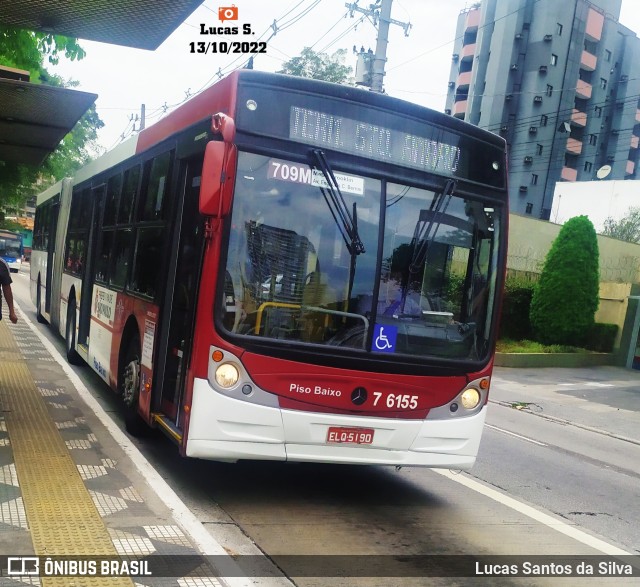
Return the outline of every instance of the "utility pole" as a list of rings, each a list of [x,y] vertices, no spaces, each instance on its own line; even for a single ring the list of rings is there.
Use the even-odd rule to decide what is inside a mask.
[[[395,24],[403,28],[407,37],[412,24],[398,21],[391,18],[391,14],[392,0],[378,0],[367,9],[360,8],[357,4],[358,0],[344,5],[350,10],[350,16],[353,17],[355,12],[360,12],[372,18],[374,25],[378,25],[378,32],[375,55],[373,59],[367,63],[371,68],[371,77],[370,87],[371,91],[383,93],[383,80],[385,73],[386,54],[388,42],[388,33],[390,24]]]
[[[145,104],[141,104],[140,128],[139,130],[143,130],[145,128],[146,120],[145,122],[146,114],[146,108]]]

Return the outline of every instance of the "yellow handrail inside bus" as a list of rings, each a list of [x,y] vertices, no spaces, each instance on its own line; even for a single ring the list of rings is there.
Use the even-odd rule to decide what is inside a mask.
[[[261,324],[262,314],[266,307],[279,307],[295,309],[300,309],[303,307],[301,305],[281,302],[263,302],[259,307],[257,311],[257,316],[255,328],[255,335],[259,334]]]
[[[313,306],[309,306],[280,302],[264,302],[258,307],[257,314],[256,325],[254,330],[256,335],[259,334],[260,327],[261,325],[262,313],[266,307],[279,307],[304,310],[305,311],[322,313],[328,315],[326,316],[333,315],[344,317],[353,318],[360,320],[364,323],[364,327],[365,333],[368,332],[369,326],[369,322],[367,318],[359,314],[334,310]],[[363,339],[363,348],[366,341],[366,335]]]

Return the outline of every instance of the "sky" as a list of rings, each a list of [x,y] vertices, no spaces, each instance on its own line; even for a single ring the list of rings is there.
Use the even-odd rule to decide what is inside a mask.
[[[88,53],[83,60],[72,62],[64,60],[50,70],[65,78],[79,81],[77,89],[98,94],[96,104],[99,115],[106,125],[99,133],[99,145],[108,151],[134,132],[135,116],[140,116],[141,104],[145,105],[147,127],[158,120],[173,107],[216,81],[220,73],[226,74],[247,62],[249,55],[199,54],[191,51],[192,43],[215,41],[266,41],[266,53],[255,55],[254,68],[266,71],[277,71],[285,61],[300,54],[303,47],[330,54],[339,49],[348,49],[344,64],[355,68],[356,59],[352,47],[375,50],[377,31],[372,22],[357,11],[351,19],[345,0],[236,0],[230,1],[206,0],[154,52],[83,40],[79,43]],[[475,3],[469,0],[393,0],[391,19],[412,25],[408,37],[401,26],[390,25],[384,88],[388,94],[441,111],[444,108],[458,13]],[[640,13],[637,0],[622,0],[621,24],[640,32]],[[250,24],[254,36],[200,35],[200,27],[236,26]],[[218,17],[218,8],[231,6],[237,7],[238,21],[222,23]],[[361,7],[368,7],[374,0],[360,0]]]

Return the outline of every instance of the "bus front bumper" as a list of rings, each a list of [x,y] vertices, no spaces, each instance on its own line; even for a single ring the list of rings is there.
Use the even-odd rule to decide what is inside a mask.
[[[404,420],[288,410],[253,403],[226,396],[213,390],[206,379],[195,379],[186,449],[186,455],[190,457],[231,462],[243,459],[391,465],[404,466],[418,466],[464,470],[471,468],[475,461],[486,416],[486,406],[473,416],[443,420]],[[372,444],[327,443],[328,427],[366,428],[375,430]]]

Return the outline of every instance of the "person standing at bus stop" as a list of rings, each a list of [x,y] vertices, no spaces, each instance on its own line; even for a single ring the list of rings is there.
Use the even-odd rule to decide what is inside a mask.
[[[9,318],[14,325],[18,320],[14,309],[13,296],[11,286],[12,281],[9,268],[6,262],[2,259],[0,259],[0,283],[3,295],[9,310]],[[0,321],[2,318],[2,305],[0,302]]]

